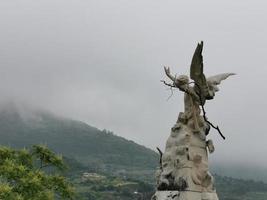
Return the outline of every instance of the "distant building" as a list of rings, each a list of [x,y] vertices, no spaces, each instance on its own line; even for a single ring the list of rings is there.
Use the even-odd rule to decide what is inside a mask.
[[[84,181],[88,180],[93,181],[100,181],[106,179],[106,177],[102,175],[100,175],[96,173],[92,173],[84,172],[82,176],[82,180]]]

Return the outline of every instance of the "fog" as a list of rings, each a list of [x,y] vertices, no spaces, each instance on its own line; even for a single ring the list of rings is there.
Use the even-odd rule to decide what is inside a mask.
[[[0,12],[1,29],[0,36],[0,85],[1,101],[25,102],[30,105],[51,111],[59,115],[83,121],[98,128],[111,130],[116,134],[135,141],[153,149],[158,146],[163,149],[171,127],[175,122],[179,112],[183,110],[183,94],[177,90],[169,100],[170,91],[160,82],[164,77],[163,65],[169,66],[174,74],[188,74],[192,55],[198,42],[204,40],[204,69],[206,76],[224,72],[234,72],[238,75],[229,78],[220,85],[220,90],[213,101],[207,102],[206,109],[209,120],[220,127],[226,138],[224,142],[214,129],[208,136],[213,139],[217,149],[211,156],[215,162],[240,162],[249,165],[266,165],[265,157],[267,136],[265,124],[267,108],[266,76],[267,50],[266,1],[252,0],[221,1],[207,0],[200,1],[118,0],[114,1],[94,0],[13,0],[11,1],[1,1]]]

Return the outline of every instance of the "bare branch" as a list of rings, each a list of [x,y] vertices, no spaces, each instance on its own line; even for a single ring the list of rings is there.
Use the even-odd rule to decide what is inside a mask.
[[[166,81],[162,80],[160,81],[164,83],[164,85],[165,85],[169,87],[168,89],[170,89],[171,93],[171,95],[167,98],[167,102],[173,95],[173,88],[178,88],[173,84],[167,83]]]
[[[42,165],[38,168],[41,169],[46,168],[52,166],[52,164],[45,164],[47,165]]]
[[[173,84],[168,83],[164,80],[162,80],[160,81],[164,83],[162,84],[166,84],[164,85],[171,87],[171,88],[175,88],[177,87]]]
[[[213,128],[217,130],[220,135],[224,140],[226,139],[224,135],[222,133],[219,127],[220,126],[216,126],[211,123],[207,118],[205,108],[203,102],[201,91],[201,89],[199,85],[195,82],[191,82],[188,84],[193,84],[193,83],[198,87],[199,93],[196,92],[198,96],[200,101],[200,105],[203,113],[204,120]],[[169,87],[170,87],[171,93],[172,94],[168,97],[167,101],[168,100],[172,97],[173,93],[173,88],[177,88],[173,82],[173,84],[169,83],[168,84],[165,80],[161,80],[162,83],[163,81],[163,84]],[[187,91],[183,91],[187,93],[189,92]],[[166,71],[166,66],[165,69]],[[168,70],[166,73],[167,74]]]
[[[157,149],[160,155],[160,168],[162,171],[162,158],[163,154],[161,150],[157,147],[156,149]]]
[[[171,93],[169,97],[167,98],[167,102],[173,95],[173,88],[170,88]]]
[[[213,128],[217,130],[220,135],[224,140],[226,139],[224,135],[222,133],[219,127],[220,126],[216,126],[211,123],[207,118],[206,113],[203,102],[201,93],[201,89],[199,85],[198,84],[194,82],[194,84],[198,87],[199,93],[196,94],[199,96],[201,108],[202,108],[204,120]],[[193,83],[192,81],[191,83]]]

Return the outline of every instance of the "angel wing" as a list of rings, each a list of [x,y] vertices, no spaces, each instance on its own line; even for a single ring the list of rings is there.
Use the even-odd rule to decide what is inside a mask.
[[[226,79],[230,76],[235,75],[235,73],[221,73],[223,74],[214,75],[216,76],[212,76],[208,78],[207,77],[207,81],[210,91],[211,89],[214,93],[220,90],[219,89],[217,86],[218,85],[222,82],[221,81]]]
[[[203,41],[200,42],[202,43],[198,43],[193,56],[190,68],[190,78],[195,81],[196,89],[202,97],[203,102],[205,100],[207,95],[208,95],[208,86],[205,75],[204,76],[203,69],[203,58],[202,54],[203,46]]]

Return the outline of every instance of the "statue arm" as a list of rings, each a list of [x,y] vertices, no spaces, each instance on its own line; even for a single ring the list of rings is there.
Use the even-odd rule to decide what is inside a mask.
[[[189,86],[189,84],[179,84],[179,83],[176,79],[176,77],[171,74],[170,69],[169,67],[164,67],[165,73],[167,77],[173,81],[173,85],[179,89],[180,90],[190,95],[193,99],[198,101],[199,99],[199,98],[194,89],[194,88]]]
[[[176,77],[171,74],[170,69],[169,67],[164,67],[165,73],[169,79],[171,79],[173,81],[173,85],[179,89],[180,90],[189,94],[191,94],[191,95],[195,93],[193,90],[194,89],[190,87],[189,84],[179,84],[179,81],[177,81]]]
[[[179,83],[176,79],[176,77],[171,74],[170,69],[171,68],[167,67],[164,66],[165,73],[167,77],[173,81],[173,86],[178,88],[180,90],[186,92],[188,89],[188,85],[186,84],[187,85],[183,84],[185,85],[179,84]]]
[[[193,99],[194,101],[198,101],[199,102],[200,101],[199,96],[198,94],[197,96],[197,94],[193,87],[188,86],[185,91],[186,93],[190,95]]]
[[[169,79],[170,78],[174,83],[176,79],[175,76],[172,75],[170,71],[170,68],[168,67],[164,66],[165,73]]]

